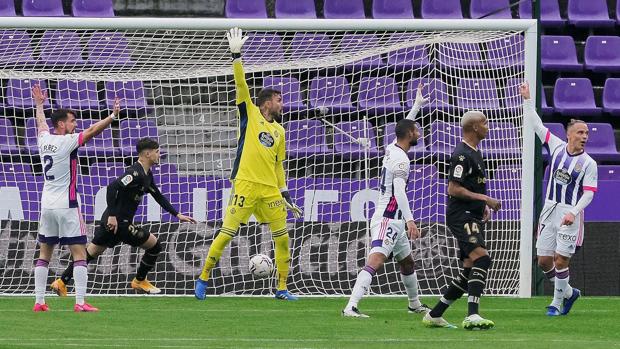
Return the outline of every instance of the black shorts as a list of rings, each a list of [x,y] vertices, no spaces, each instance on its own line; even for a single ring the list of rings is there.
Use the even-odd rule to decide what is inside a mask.
[[[148,239],[151,234],[139,226],[130,223],[122,222],[118,224],[116,233],[107,229],[107,217],[104,221],[102,217],[102,220],[95,230],[94,237],[91,242],[96,245],[102,246],[106,246],[110,248],[115,246],[122,242],[134,247],[138,247],[144,244]]]
[[[451,212],[447,214],[447,225],[453,236],[457,239],[460,250],[460,259],[463,260],[469,257],[469,255],[475,248],[479,247],[486,248],[486,243],[484,237],[484,224],[481,219],[475,217],[465,211],[458,212]]]

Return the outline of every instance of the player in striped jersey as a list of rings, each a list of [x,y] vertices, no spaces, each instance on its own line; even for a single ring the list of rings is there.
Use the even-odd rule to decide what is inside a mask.
[[[547,308],[547,316],[567,315],[580,295],[580,290],[569,286],[569,260],[583,241],[583,211],[592,200],[597,189],[597,164],[585,151],[589,131],[586,123],[580,120],[571,120],[567,126],[567,143],[549,132],[540,119],[530,98],[529,84],[525,83],[520,86],[520,92],[524,100],[524,113],[533,123],[536,134],[548,149],[551,156],[550,167],[550,176],[545,196],[545,203],[539,221],[539,231],[536,245],[539,265],[549,280],[554,282],[554,299]]]
[[[414,106],[405,119],[398,122],[395,129],[396,140],[386,148],[380,182],[380,193],[378,203],[370,224],[372,237],[371,248],[366,264],[358,274],[350,299],[342,313],[345,317],[365,318],[369,316],[361,313],[357,307],[359,302],[369,288],[373,277],[392,254],[400,266],[401,278],[407,292],[409,302],[408,309],[410,313],[426,313],[431,309],[421,303],[418,297],[418,283],[409,239],[415,239],[419,237],[419,232],[410,209],[406,189],[410,167],[410,161],[407,153],[409,149],[417,144],[420,133],[414,119],[421,107],[426,101],[422,96],[422,85],[419,85]]]
[[[86,252],[85,245],[87,241],[86,231],[80,211],[80,199],[76,189],[78,169],[77,149],[102,132],[120,112],[120,103],[117,98],[112,114],[83,131],[76,134],[76,112],[65,109],[58,109],[52,113],[51,118],[54,128],[54,134],[50,133],[45,117],[43,106],[48,95],[36,84],[31,91],[36,105],[36,119],[38,134],[37,142],[43,168],[44,182],[41,201],[41,213],[38,238],[40,250],[34,273],[36,302],[33,311],[48,311],[48,306],[45,302],[45,291],[48,274],[48,267],[55,245],[68,245],[75,263],[75,278],[76,300],[74,312],[89,312],[99,310],[84,301],[87,284]]]

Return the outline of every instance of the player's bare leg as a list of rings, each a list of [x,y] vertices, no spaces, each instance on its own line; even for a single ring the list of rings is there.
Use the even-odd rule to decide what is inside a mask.
[[[63,272],[60,278],[56,279],[50,286],[51,290],[55,292],[57,295],[62,297],[67,296],[67,286],[73,277],[74,275],[74,263],[72,260],[67,267]],[[105,251],[108,247],[89,243],[86,248],[86,263],[88,264],[95,259]]]
[[[54,249],[54,245],[40,242],[39,257],[36,263],[34,272],[35,280],[35,294],[36,298],[34,308],[33,306],[33,311],[38,312],[43,312],[48,311],[48,306],[45,302],[45,292],[48,273],[48,268]]]
[[[420,302],[418,292],[418,281],[413,258],[411,254],[399,261],[401,278],[406,290],[409,302],[408,307],[408,312],[413,313],[424,314],[430,311],[430,309],[427,305]]]
[[[150,234],[146,242],[139,247],[145,250],[137,271],[136,277],[131,281],[131,287],[139,292],[150,294],[157,294],[161,292],[161,290],[150,283],[146,278],[147,273],[154,267],[157,259],[162,250],[162,247],[158,239],[152,234]]]
[[[382,267],[387,257],[381,253],[371,253],[368,257],[366,264],[358,274],[357,278],[348,303],[342,313],[343,316],[348,317],[354,317],[367,318],[369,316],[360,312],[357,307],[360,300],[368,291],[373,278],[377,271]]]

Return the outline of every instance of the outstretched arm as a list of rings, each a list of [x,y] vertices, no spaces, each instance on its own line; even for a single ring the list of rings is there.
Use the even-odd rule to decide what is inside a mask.
[[[86,143],[90,140],[98,135],[110,125],[114,119],[118,117],[120,112],[120,101],[117,97],[115,100],[114,108],[112,112],[108,117],[93,124],[87,129],[82,132],[82,139],[83,139],[82,143]]]
[[[249,88],[245,78],[245,74],[243,68],[241,60],[241,49],[248,37],[243,35],[242,29],[236,27],[229,30],[226,35],[229,43],[229,45],[233,60],[233,68],[236,91],[236,103],[240,104],[244,102],[251,102]]]
[[[41,89],[39,84],[37,84],[32,87],[32,95],[35,101],[36,109],[36,115],[35,113],[38,134],[45,132],[49,132],[49,126],[47,125],[44,110],[44,104],[47,97],[47,92]]]
[[[428,99],[424,98],[422,94],[423,85],[424,84],[420,83],[417,88],[416,95],[413,107],[412,108],[406,117],[407,119],[414,120],[417,115],[422,107],[428,102]]]
[[[530,119],[533,125],[534,130],[541,142],[546,143],[550,140],[547,138],[551,135],[548,130],[544,125],[540,117],[537,113],[534,105],[531,99],[529,85],[527,82],[525,82],[519,86],[520,93],[524,100],[524,116]]]

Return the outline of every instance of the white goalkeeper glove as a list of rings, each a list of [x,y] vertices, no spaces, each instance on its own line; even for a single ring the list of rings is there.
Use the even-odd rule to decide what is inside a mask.
[[[226,36],[228,40],[231,53],[236,54],[241,54],[241,49],[243,45],[248,38],[247,36],[243,36],[243,33],[241,29],[237,27],[231,29],[227,32]]]
[[[417,108],[418,110],[427,103],[428,103],[428,99],[423,97],[422,90],[424,85],[421,83],[420,83],[417,88],[416,95],[414,103],[414,108],[418,107]]]
[[[301,218],[303,214],[303,210],[298,206],[294,203],[288,191],[284,189],[284,191],[280,192],[284,200],[286,206],[288,210],[292,212],[295,218],[296,219],[297,219]]]

